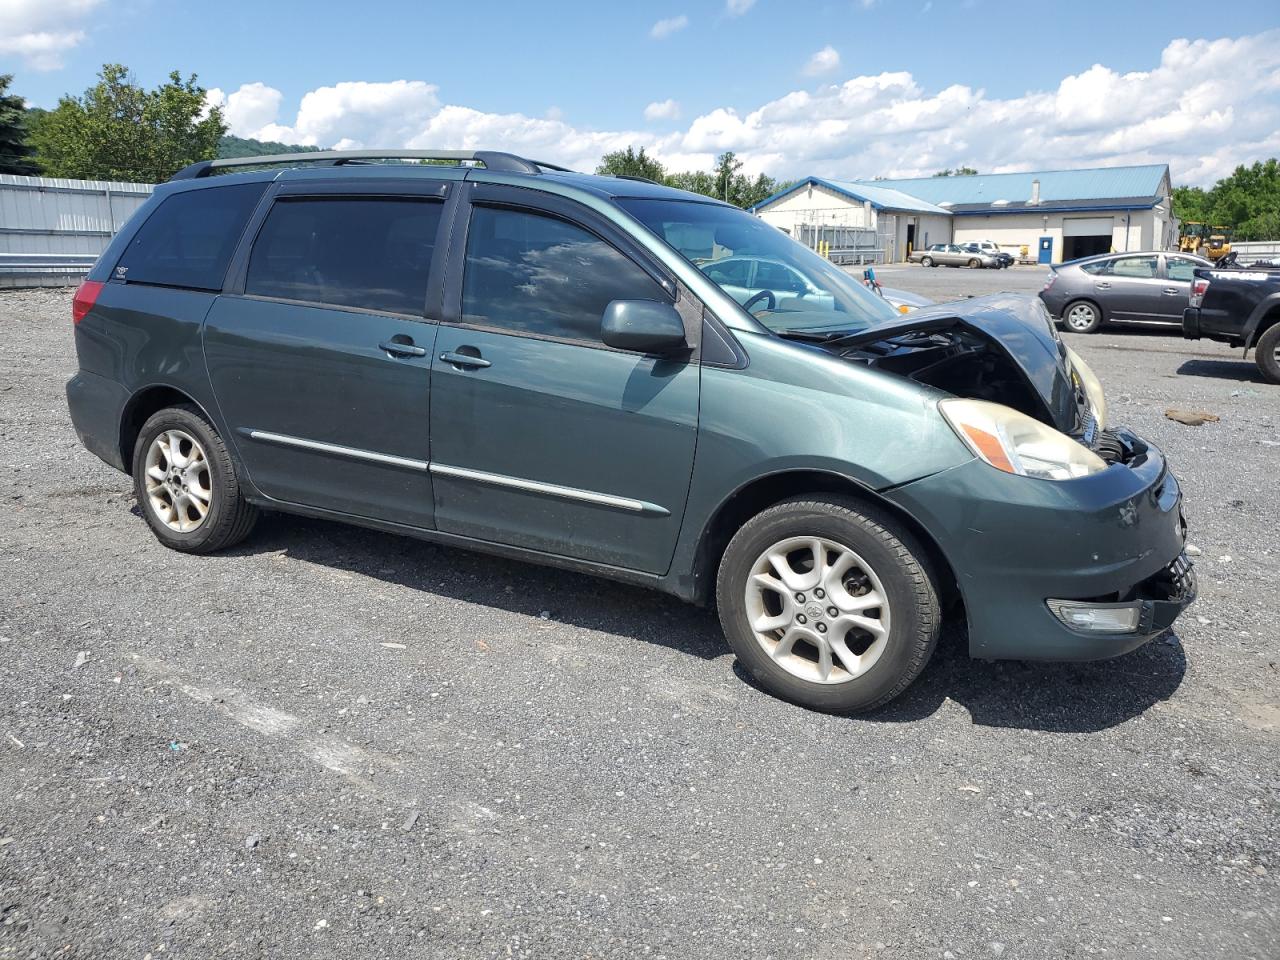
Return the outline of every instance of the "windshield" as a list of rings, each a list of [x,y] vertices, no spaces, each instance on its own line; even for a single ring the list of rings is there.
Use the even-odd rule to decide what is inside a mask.
[[[861,282],[771,225],[737,208],[693,201],[619,198],[618,204],[697,267],[773,333],[858,332],[898,318],[899,314],[881,297],[867,289]]]

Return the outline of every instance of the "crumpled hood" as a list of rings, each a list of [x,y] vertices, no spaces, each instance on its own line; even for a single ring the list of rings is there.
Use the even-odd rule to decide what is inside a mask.
[[[1046,420],[1065,433],[1079,433],[1088,414],[1087,403],[1067,359],[1066,350],[1047,311],[1037,296],[1001,293],[972,299],[938,304],[920,309],[874,328],[841,339],[842,348],[874,343],[913,332],[944,332],[958,326],[989,341],[1007,355],[1026,379],[1027,384],[1043,404]]]

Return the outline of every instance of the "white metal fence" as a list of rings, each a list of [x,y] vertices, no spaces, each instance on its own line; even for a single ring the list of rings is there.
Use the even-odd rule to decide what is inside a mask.
[[[59,285],[77,282],[132,213],[146,201],[154,186],[147,184],[59,179],[0,174],[0,287]]]
[[[1237,253],[1240,261],[1247,262],[1262,259],[1272,259],[1280,257],[1280,241],[1260,241],[1232,242],[1232,250]]]

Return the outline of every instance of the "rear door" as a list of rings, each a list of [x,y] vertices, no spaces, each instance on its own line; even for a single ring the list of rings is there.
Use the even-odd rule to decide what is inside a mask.
[[[613,299],[673,300],[685,321],[688,342],[698,344],[702,309],[634,242],[584,206],[529,190],[477,183],[468,217],[454,231],[448,289],[432,366],[431,461],[438,530],[473,538],[656,574],[668,570],[687,498],[697,430],[700,375],[697,354],[665,359],[605,347],[598,334],[603,310]]]
[[[418,527],[432,526],[433,501],[429,473],[429,377],[437,330],[427,304],[437,304],[441,258],[434,256],[443,227],[447,184],[384,181],[377,184],[313,182],[284,184],[259,222],[252,246],[239,254],[224,294],[217,298],[206,321],[204,351],[217,402],[250,477],[261,492],[280,501]]]
[[[1181,325],[1184,310],[1189,306],[1189,299],[1191,282],[1194,278],[1194,269],[1207,265],[1186,256],[1164,255],[1164,283],[1162,287],[1162,294],[1160,316],[1164,321]]]
[[[1164,281],[1161,275],[1160,258],[1156,253],[1118,257],[1101,265],[1094,275],[1094,288],[1110,319],[1123,321],[1157,321],[1162,319]]]

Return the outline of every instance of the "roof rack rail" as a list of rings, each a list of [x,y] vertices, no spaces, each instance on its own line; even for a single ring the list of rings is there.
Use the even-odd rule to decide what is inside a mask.
[[[388,160],[443,160],[461,162],[472,161],[482,163],[487,170],[512,173],[537,174],[544,169],[567,172],[566,168],[552,164],[533,161],[509,153],[489,151],[387,149],[363,149],[359,150],[330,150],[199,161],[183,168],[171,177],[172,181],[209,177],[215,171],[228,168],[310,163],[338,166],[365,161]]]

